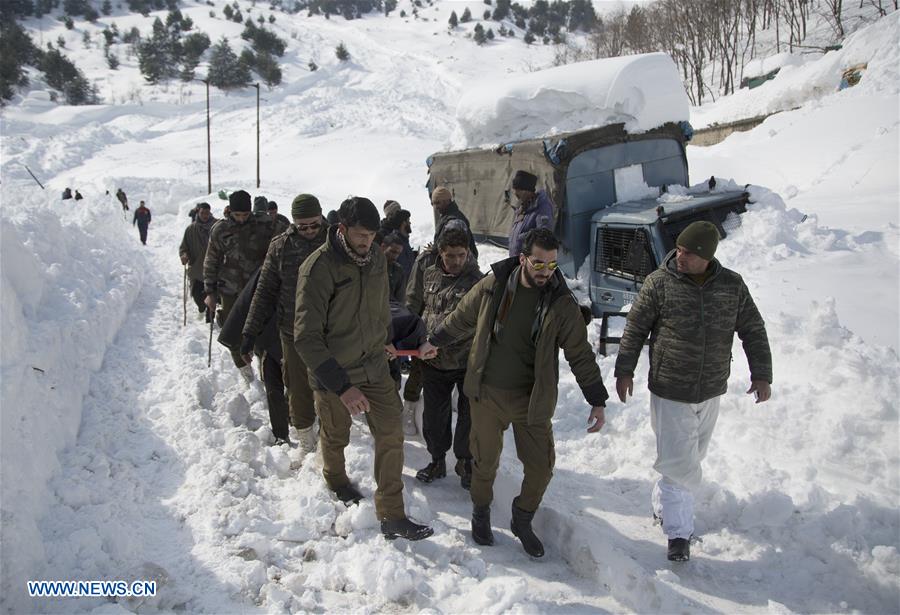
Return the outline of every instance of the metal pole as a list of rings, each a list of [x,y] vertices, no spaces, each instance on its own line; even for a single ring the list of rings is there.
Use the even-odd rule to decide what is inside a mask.
[[[210,111],[209,82],[209,77],[204,80],[206,87],[206,100],[207,122],[207,144],[208,166],[208,193],[212,194],[211,169],[211,147],[210,124]]]
[[[253,86],[256,88],[257,126],[257,146],[256,169],[256,177],[257,175],[256,187],[260,188],[260,86],[258,82]]]

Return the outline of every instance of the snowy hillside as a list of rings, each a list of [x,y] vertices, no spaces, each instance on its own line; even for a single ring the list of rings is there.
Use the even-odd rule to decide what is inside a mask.
[[[435,536],[420,543],[386,542],[379,533],[372,498],[372,441],[365,426],[356,425],[347,451],[348,472],[369,499],[352,509],[337,503],[325,486],[314,456],[272,446],[264,393],[258,383],[246,387],[233,369],[228,352],[216,345],[206,368],[208,329],[192,312],[182,328],[182,271],[177,250],[191,205],[208,198],[217,216],[225,204],[206,191],[206,98],[202,84],[141,88],[135,58],[113,74],[50,16],[25,23],[36,37],[71,36],[71,55],[116,103],[92,107],[57,106],[38,87],[2,111],[0,182],[0,606],[5,612],[896,612],[900,606],[900,78],[897,76],[900,17],[896,12],[847,39],[842,55],[829,54],[782,72],[775,80],[691,112],[693,119],[764,114],[781,100],[800,106],[711,148],[688,147],[692,182],[714,176],[750,184],[754,204],[717,256],[727,266],[742,273],[766,320],[774,357],[773,400],[756,406],[747,394],[748,368],[739,344],[697,498],[697,529],[703,536],[689,565],[666,562],[660,528],[652,526],[649,497],[655,448],[646,393],[646,355],[635,377],[635,396],[626,403],[609,400],[607,426],[598,435],[585,434],[587,407],[563,359],[555,426],[557,469],[535,523],[548,551],[543,561],[529,560],[509,530],[509,505],[522,479],[510,433],[507,437],[492,509],[497,545],[483,549],[470,540],[468,495],[453,476],[429,486],[414,479],[429,458],[418,438],[406,443],[404,478],[408,514],[435,527]],[[211,94],[213,190],[241,187],[279,203],[284,212],[295,193],[314,192],[327,210],[356,193],[379,203],[392,197],[412,212],[413,245],[425,244],[433,234],[426,189],[425,157],[451,144],[458,104],[475,80],[498,78],[550,65],[552,50],[501,39],[481,48],[460,34],[447,35],[445,20],[468,4],[477,15],[485,4],[439,1],[419,13],[433,21],[378,17],[349,21],[279,14],[273,28],[290,41],[283,87],[261,94],[261,188],[256,189],[256,91]],[[28,598],[25,582],[31,580],[154,579],[161,583],[156,598],[109,603],[105,598]],[[147,247],[111,195],[120,186],[153,210]],[[192,3],[182,11],[215,40],[223,33],[236,41],[241,26],[209,17],[206,3]],[[847,62],[868,62],[859,86],[838,92],[836,79]],[[114,17],[120,27],[148,28],[154,16]],[[482,245],[480,263],[483,271],[504,252]],[[597,358],[610,391],[615,357]],[[353,59],[339,64],[332,49],[343,40]],[[58,199],[64,187],[81,190],[84,201]]]

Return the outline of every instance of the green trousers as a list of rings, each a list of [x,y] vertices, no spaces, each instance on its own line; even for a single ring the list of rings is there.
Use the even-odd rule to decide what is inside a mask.
[[[370,411],[365,414],[375,444],[374,474],[377,486],[375,497],[376,514],[379,520],[393,520],[405,517],[402,476],[404,460],[403,444],[404,440],[401,418],[402,406],[394,381],[390,376],[385,362],[384,377],[375,382],[356,384],[369,401]],[[314,394],[316,408],[320,421],[319,443],[323,459],[323,474],[328,487],[334,490],[351,482],[346,472],[344,450],[349,443],[351,423],[351,415],[338,396],[330,391],[316,390]]]
[[[306,365],[296,350],[293,337],[289,338],[281,333],[281,343],[283,356],[282,367],[283,379],[288,392],[288,398],[290,421],[293,426],[298,429],[310,428],[314,423],[315,415],[314,395],[309,383],[309,378]]]
[[[482,384],[479,399],[470,398],[471,415],[470,447],[473,457],[473,472],[470,493],[474,505],[479,506],[489,505],[493,499],[493,485],[499,465],[503,444],[503,435],[507,428],[512,424],[517,454],[524,468],[524,475],[517,503],[518,507],[528,512],[536,511],[550,482],[555,461],[555,449],[551,422],[529,426],[527,419],[530,392],[509,391]]]

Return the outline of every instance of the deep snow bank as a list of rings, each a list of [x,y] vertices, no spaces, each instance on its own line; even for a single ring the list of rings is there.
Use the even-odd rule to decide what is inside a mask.
[[[12,586],[20,591],[36,564],[43,560],[43,543],[37,524],[50,502],[47,480],[59,469],[58,453],[75,442],[81,422],[81,405],[92,374],[100,368],[106,350],[123,324],[142,284],[145,261],[116,201],[60,201],[56,190],[4,185],[0,215],[0,336],[0,384],[2,388],[0,447],[3,564],[1,593],[10,596]]]
[[[630,132],[642,132],[669,122],[687,121],[689,103],[674,62],[663,52],[581,62],[474,85],[460,101],[456,112],[458,127],[452,138],[452,148],[463,148],[512,141],[622,122]]]

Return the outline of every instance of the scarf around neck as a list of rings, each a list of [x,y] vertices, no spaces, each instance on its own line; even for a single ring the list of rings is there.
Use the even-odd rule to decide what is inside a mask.
[[[368,265],[371,260],[373,252],[370,247],[369,252],[363,257],[361,257],[353,251],[346,242],[344,235],[338,230],[335,233],[341,248],[351,261],[358,266],[361,267]]]

